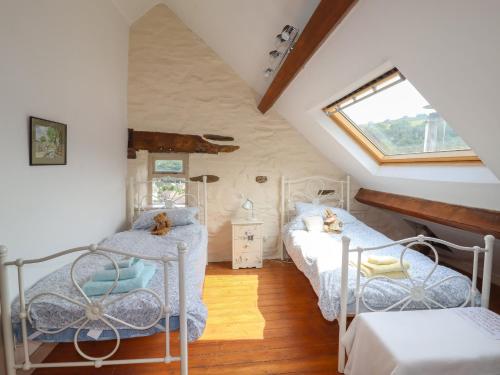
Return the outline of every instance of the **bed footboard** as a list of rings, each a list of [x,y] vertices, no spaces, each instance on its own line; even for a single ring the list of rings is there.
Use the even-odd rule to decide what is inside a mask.
[[[120,251],[101,247],[94,245],[66,250],[47,257],[27,260],[19,259],[15,261],[7,261],[7,247],[0,246],[0,274],[1,314],[7,375],[15,375],[18,370],[30,370],[39,368],[78,367],[84,366],[97,368],[108,365],[119,365],[149,363],[168,363],[176,361],[180,362],[182,375],[188,375],[188,351],[187,310],[185,272],[186,265],[187,245],[180,241],[177,246],[178,252],[177,256],[154,257]],[[48,296],[62,298],[81,307],[84,312],[83,317],[66,325],[60,329],[48,331],[36,328],[31,324],[32,328],[46,334],[53,334],[61,332],[68,328],[78,325],[73,341],[76,350],[84,360],[73,362],[43,363],[31,363],[28,347],[28,325],[31,321],[30,311],[33,301],[42,296]],[[71,297],[49,291],[34,296],[26,303],[23,274],[26,265],[35,264],[73,253],[82,253],[71,265],[71,278],[74,285],[83,298],[84,303]],[[145,288],[134,289],[111,301],[106,301],[106,299],[118,283],[120,271],[117,262],[110,255],[133,257],[158,262],[163,265],[164,303],[155,291]],[[139,330],[145,330],[157,325],[161,319],[165,319],[165,356],[156,358],[111,359],[120,346],[120,333],[113,323],[118,323],[132,329]],[[115,279],[111,288],[99,299],[90,299],[76,281],[74,271],[80,259],[93,254],[100,255],[110,260],[116,271]],[[153,323],[144,326],[136,326],[106,313],[106,305],[123,299],[135,292],[149,293],[158,301],[160,313]],[[104,324],[116,334],[116,345],[110,353],[101,357],[96,357],[89,355],[82,351],[78,343],[79,334],[86,324],[93,321],[98,321]],[[168,303],[169,299],[168,278],[167,268],[170,262],[177,262],[179,275],[179,303],[180,357],[172,356],[170,350],[170,327],[169,320],[171,313]],[[24,358],[23,363],[16,363],[14,355],[15,346],[12,325],[11,301],[9,294],[8,267],[15,267],[17,271],[19,291],[19,316],[23,345]]]
[[[367,248],[350,248],[350,238],[343,236],[342,241],[342,261],[340,295],[339,338],[338,372],[343,373],[345,365],[345,347],[342,342],[346,332],[347,324],[348,294],[348,281],[350,254],[355,255],[357,265],[354,293],[355,307],[355,314],[359,314],[360,302],[370,311],[387,311],[396,309],[402,311],[413,302],[421,303],[426,309],[447,308],[432,298],[428,292],[451,279],[465,279],[469,284],[467,297],[460,307],[469,306],[475,306],[477,297],[479,292],[477,287],[479,255],[484,253],[481,299],[480,305],[488,309],[489,303],[493,251],[495,238],[490,235],[484,236],[484,247],[475,246],[471,247],[460,246],[440,239],[420,235],[416,237],[409,238],[379,246]],[[404,285],[397,281],[381,275],[368,278],[367,281],[361,282],[361,272],[360,267],[362,252],[382,249],[396,245],[405,246],[401,252],[399,261],[406,278],[410,281],[410,285]],[[455,250],[473,253],[473,259],[472,280],[463,275],[452,275],[436,282],[430,282],[430,278],[438,266],[439,258],[437,251],[433,245],[435,243],[445,245]],[[397,302],[384,308],[374,308],[365,301],[365,289],[373,281],[381,279],[392,282],[394,286],[402,288],[404,297]],[[428,275],[422,280],[412,278],[403,265],[403,261],[406,251],[417,245],[427,247],[434,254],[434,264]]]

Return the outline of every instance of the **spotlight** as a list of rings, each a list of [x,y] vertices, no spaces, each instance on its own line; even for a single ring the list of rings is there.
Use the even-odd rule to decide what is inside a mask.
[[[272,68],[266,68],[264,72],[264,76],[267,78],[271,76],[274,71]]]
[[[290,39],[290,35],[294,28],[292,26],[288,25],[286,25],[282,30],[281,36],[284,41],[288,41]]]
[[[269,52],[269,54],[272,58],[276,58],[280,56],[281,54],[282,53],[277,50],[273,50]]]

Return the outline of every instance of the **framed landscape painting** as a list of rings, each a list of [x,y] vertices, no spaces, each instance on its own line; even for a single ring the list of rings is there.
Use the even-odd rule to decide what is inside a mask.
[[[30,117],[29,121],[30,129],[30,165],[34,166],[47,165],[66,165],[67,159],[67,125],[60,123],[34,117]]]

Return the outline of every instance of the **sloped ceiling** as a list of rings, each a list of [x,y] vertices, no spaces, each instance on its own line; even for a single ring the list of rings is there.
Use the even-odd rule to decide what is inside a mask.
[[[313,144],[331,160],[355,177],[364,187],[448,202],[500,210],[500,153],[498,145],[500,138],[500,118],[497,107],[500,78],[500,2],[496,0],[483,0],[479,2],[444,0],[401,1],[397,0],[359,0],[356,6],[303,69],[277,102],[275,108]],[[323,115],[319,108],[396,65],[485,162],[486,167],[456,166],[381,167],[375,164],[358,146]],[[263,94],[269,83],[261,73],[269,61],[267,52],[274,47],[274,37],[284,24],[292,24],[302,29],[317,5],[317,0],[112,0],[129,22],[133,22],[154,5],[164,2],[190,28],[230,65],[259,95]]]
[[[281,30],[284,25],[291,24],[302,30],[320,0],[179,0],[112,0],[120,11],[131,24],[153,6],[161,3],[166,5],[192,30],[228,64],[258,93],[262,95],[269,84],[269,78],[263,77],[263,72],[269,63],[268,52],[275,48],[275,37]]]
[[[498,100],[500,49],[496,48],[500,42],[500,2],[492,0],[473,2],[449,0],[436,1],[360,0],[340,26],[327,40],[279,100],[275,108],[307,138],[326,155],[354,176],[364,187],[465,205],[494,209],[500,209],[500,185],[497,178],[500,174],[500,151],[497,145],[500,138],[500,118],[496,109]],[[321,107],[393,66],[397,66],[437,110],[479,155],[487,167],[457,166],[380,167],[320,112]]]

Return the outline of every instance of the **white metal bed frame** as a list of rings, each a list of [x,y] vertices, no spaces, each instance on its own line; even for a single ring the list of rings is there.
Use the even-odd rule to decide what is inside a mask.
[[[178,243],[178,257],[153,257],[110,249],[94,245],[75,248],[59,252],[46,257],[26,260],[6,261],[7,250],[5,246],[0,247],[0,284],[2,296],[1,302],[5,357],[7,375],[15,375],[18,370],[27,370],[44,368],[93,366],[97,368],[108,365],[115,365],[149,363],[168,363],[179,360],[181,364],[181,374],[188,375],[187,321],[185,279],[185,261],[188,247],[183,243]],[[73,342],[76,350],[86,361],[59,362],[45,363],[32,363],[29,356],[27,322],[31,323],[30,310],[32,304],[36,299],[47,295],[54,296],[64,299],[81,307],[84,313],[81,318],[68,324],[62,328],[50,331],[32,327],[38,331],[48,334],[55,334],[81,323],[75,333]],[[71,271],[72,282],[84,299],[85,303],[78,301],[73,298],[56,293],[48,292],[36,295],[26,304],[24,288],[24,266],[48,261],[62,256],[83,252],[72,264]],[[144,260],[162,262],[164,270],[165,304],[161,301],[160,296],[150,289],[144,288],[135,289],[108,302],[106,300],[117,284],[119,277],[119,268],[115,260],[107,254],[112,254],[130,257],[136,257]],[[165,318],[165,356],[160,358],[143,358],[115,360],[109,360],[116,352],[120,345],[120,335],[118,331],[110,322],[113,321],[137,330],[146,330],[156,325],[163,318]],[[85,257],[96,253],[110,260],[117,271],[113,285],[100,299],[90,299],[84,292],[76,280],[74,272],[79,261]],[[111,304],[123,299],[136,292],[144,292],[152,294],[159,304],[160,308],[160,313],[153,323],[143,327],[136,326],[114,317],[105,312],[106,307]],[[116,345],[110,353],[101,357],[93,357],[83,352],[78,344],[78,337],[80,332],[88,323],[99,320],[113,330],[116,336]],[[169,324],[170,312],[168,306],[168,285],[167,266],[169,262],[178,262],[179,274],[179,311],[180,333],[180,357],[173,357],[170,352],[170,329]],[[21,323],[23,343],[24,360],[22,364],[15,363],[14,354],[14,339],[12,327],[7,269],[12,266],[17,268],[20,310],[19,316]]]
[[[293,216],[295,211],[295,202],[309,202],[316,204],[328,203],[330,205],[350,211],[350,177],[348,174],[344,180],[338,179],[326,176],[314,176],[296,179],[292,179],[282,176],[281,181],[280,210],[280,238],[278,244],[278,251],[282,260],[284,259],[284,246],[281,229],[288,223]]]
[[[433,306],[439,308],[445,308],[430,297],[427,292],[452,278],[461,278],[470,283],[468,296],[462,306],[470,305],[474,306],[478,292],[477,287],[479,255],[484,254],[481,296],[481,306],[488,308],[491,283],[492,263],[493,251],[495,238],[490,235],[484,237],[484,247],[475,246],[471,247],[460,246],[437,238],[427,237],[421,235],[396,241],[381,246],[349,249],[350,239],[344,235],[342,239],[342,252],[340,298],[339,339],[338,371],[343,373],[345,365],[345,347],[341,344],[346,331],[348,312],[348,288],[349,254],[356,253],[358,266],[361,261],[362,253],[366,251],[377,250],[396,245],[404,246],[400,256],[400,263],[403,264],[403,258],[408,249],[418,245],[428,247],[434,255],[434,265],[430,272],[424,280],[415,280],[411,278],[411,274],[403,268],[405,275],[410,281],[411,287],[409,288],[396,280],[383,276],[373,276],[361,284],[361,269],[357,267],[355,295],[355,314],[359,313],[360,301],[370,311],[385,311],[392,310],[399,307],[402,311],[412,302],[420,302],[429,309]],[[295,202],[308,202],[319,205],[323,203],[350,211],[350,177],[346,176],[345,180],[337,180],[331,177],[315,176],[296,179],[289,179],[283,176],[281,186],[280,219],[281,228],[289,222],[295,211]],[[463,275],[451,276],[427,286],[429,279],[437,267],[439,261],[439,257],[433,243],[445,245],[455,250],[473,252],[473,261],[472,280]],[[375,309],[368,304],[364,297],[364,292],[371,282],[377,279],[387,279],[399,287],[408,294],[398,302],[383,309]],[[283,239],[280,237],[279,248],[282,260],[284,246]],[[325,195],[318,192],[327,190]]]
[[[475,306],[477,296],[479,292],[477,288],[479,254],[484,254],[483,272],[481,294],[481,307],[488,308],[490,294],[493,252],[495,238],[491,234],[484,237],[484,247],[475,246],[471,247],[462,246],[436,238],[420,235],[418,236],[404,239],[379,246],[366,248],[358,247],[350,250],[350,240],[347,236],[342,237],[342,261],[340,299],[339,340],[338,369],[339,373],[344,373],[346,352],[343,342],[347,327],[348,307],[348,290],[349,254],[355,254],[357,266],[356,271],[356,286],[354,291],[355,303],[355,315],[359,314],[360,302],[362,302],[365,308],[372,312],[379,311],[384,312],[397,309],[401,311],[413,302],[420,303],[428,309],[446,307],[431,298],[428,292],[434,288],[453,278],[462,279],[467,283],[468,287],[467,297],[460,307]],[[401,252],[399,261],[405,275],[410,282],[410,287],[398,281],[382,275],[371,277],[361,283],[361,270],[360,265],[363,252],[391,247],[395,245],[401,245],[405,247]],[[433,244],[444,245],[454,249],[473,253],[472,280],[464,275],[452,275],[429,285],[429,279],[437,268],[439,261],[438,253]],[[366,302],[364,293],[372,281],[382,279],[390,282],[395,286],[399,287],[406,295],[399,301],[385,308],[378,309],[371,306]],[[403,262],[406,252],[415,246],[424,246],[430,249],[434,256],[434,266],[423,280],[412,278],[410,273],[403,266]]]
[[[92,366],[98,368],[108,365],[119,365],[149,363],[163,363],[180,362],[182,375],[188,375],[188,351],[185,270],[187,248],[186,243],[178,242],[178,256],[153,257],[106,248],[94,244],[61,251],[45,257],[32,259],[18,259],[14,261],[7,261],[8,252],[6,246],[0,246],[0,277],[1,315],[7,375],[15,375],[18,370],[28,371],[39,368],[50,368]],[[82,252],[71,264],[71,280],[77,290],[83,298],[83,303],[71,297],[49,291],[36,295],[27,303],[25,295],[24,280],[24,266],[46,262],[60,257]],[[110,301],[106,301],[118,283],[120,269],[111,254],[127,257],[134,257],[149,261],[159,262],[163,264],[164,275],[164,294],[165,302],[162,302],[160,296],[151,289],[139,288],[123,294]],[[156,358],[110,359],[119,348],[121,340],[119,330],[110,322],[115,322],[135,330],[146,330],[155,326],[163,318],[165,318],[165,357]],[[33,329],[45,334],[56,334],[79,325],[73,339],[74,348],[85,361],[80,361],[45,363],[34,363],[30,360],[28,341],[28,321]],[[35,328],[31,319],[30,310],[34,301],[44,296],[58,297],[82,307],[83,316],[59,329],[49,330]],[[79,262],[84,258],[91,255],[102,256],[112,263],[116,271],[115,280],[109,290],[99,298],[91,299],[87,296],[76,280],[75,271]],[[138,292],[151,294],[158,303],[160,312],[152,323],[142,327],[131,324],[106,313],[106,307]],[[117,344],[109,354],[99,357],[94,357],[83,352],[78,343],[78,336],[88,323],[100,321],[114,332]],[[179,306],[180,356],[172,356],[170,350],[170,317],[167,267],[169,262],[177,262],[179,274]],[[21,324],[22,346],[24,358],[23,363],[16,363],[9,290],[8,268],[16,266],[20,308],[19,317]],[[165,208],[173,207],[176,199],[185,198],[190,203],[196,202],[198,208],[203,209],[203,214],[199,213],[199,219],[206,227],[207,221],[207,180],[205,175],[202,183],[196,183],[196,194],[188,193],[164,201]],[[150,185],[152,181],[139,181],[131,180],[129,186],[129,205],[139,213],[145,210],[144,204],[145,199],[138,187],[142,184]],[[165,178],[165,180],[175,183],[177,179]],[[202,193],[203,201],[199,200]],[[200,185],[204,187],[200,192]]]

